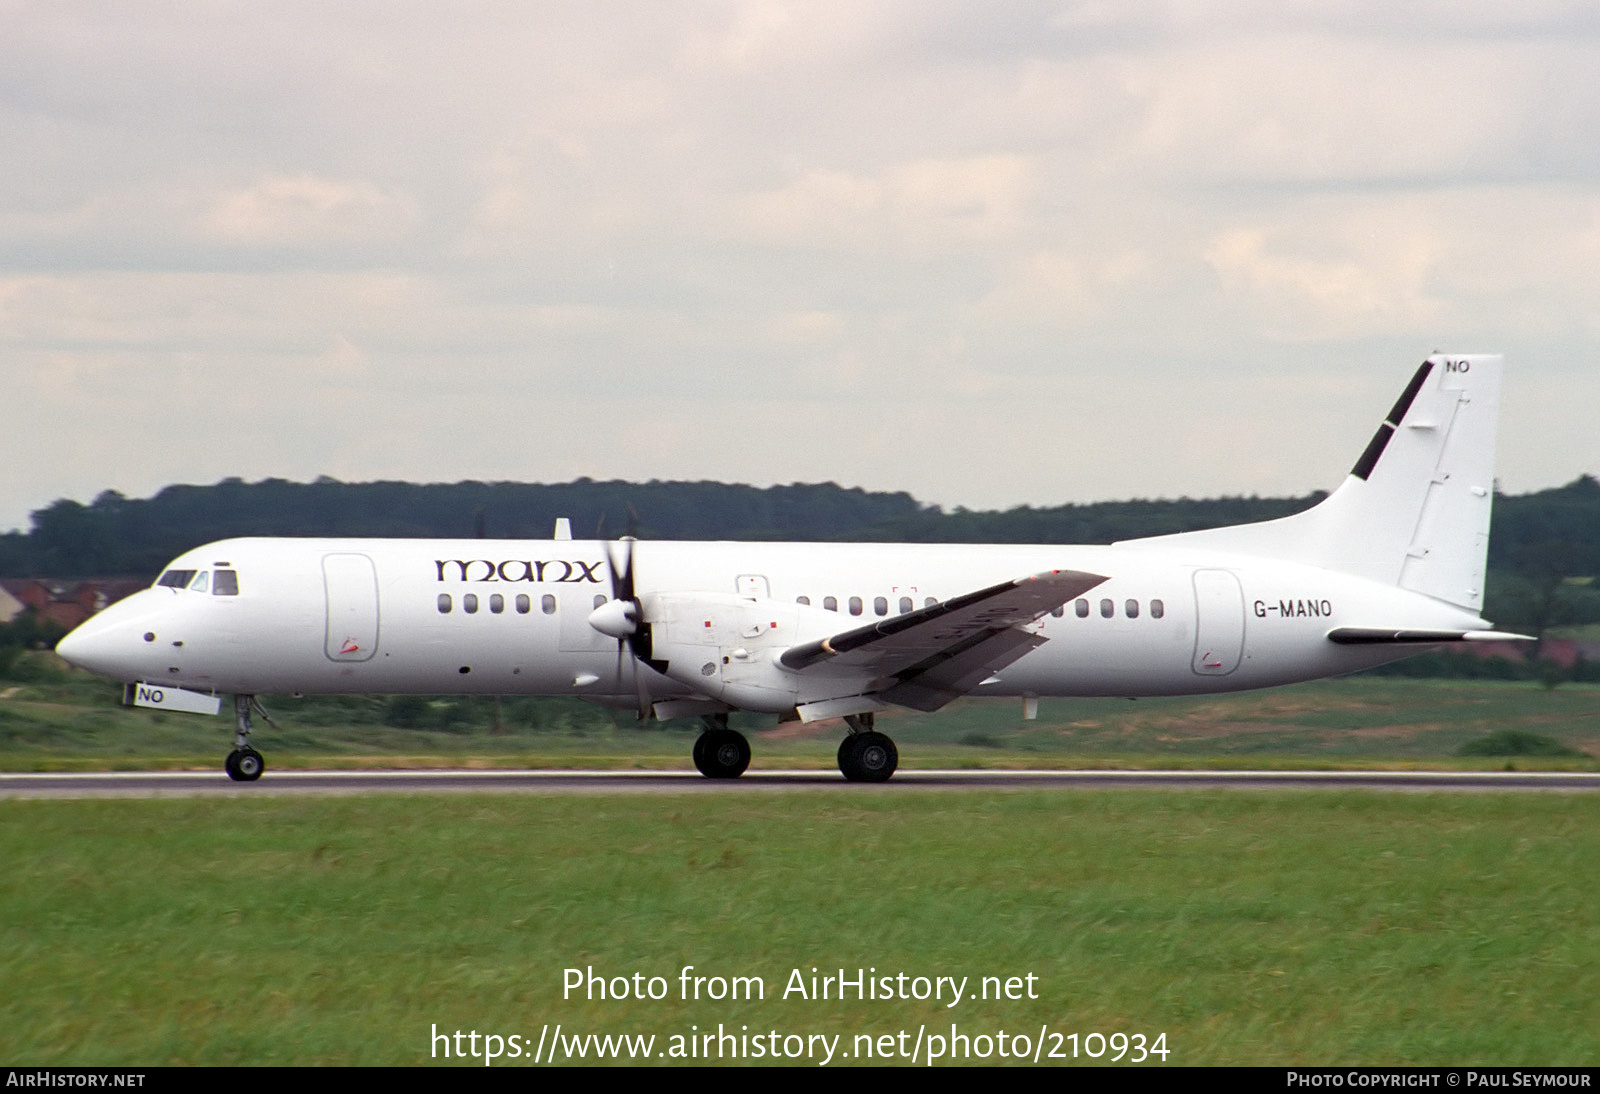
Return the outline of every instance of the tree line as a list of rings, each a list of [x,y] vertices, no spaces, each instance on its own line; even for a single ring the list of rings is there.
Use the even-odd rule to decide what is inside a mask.
[[[237,536],[296,536],[549,538],[557,517],[568,517],[578,538],[713,539],[818,541],[1096,543],[1275,518],[1305,509],[1325,496],[1140,500],[982,511],[923,504],[905,492],[876,492],[824,483],[759,487],[711,482],[577,480],[559,484],[462,482],[453,484],[347,483],[324,477],[308,484],[271,479],[251,484],[234,477],[210,486],[173,485],[144,500],[106,490],[87,505],[64,498],[32,513],[30,530],[0,535],[0,577],[153,577],[170,558],[200,543]],[[1524,495],[1496,495],[1490,546],[1490,616],[1502,620],[1546,625],[1600,620],[1600,596],[1583,582],[1600,576],[1600,482],[1587,474],[1566,485]]]

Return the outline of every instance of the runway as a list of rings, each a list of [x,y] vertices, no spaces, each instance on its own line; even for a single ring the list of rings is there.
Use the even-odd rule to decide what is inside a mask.
[[[270,771],[256,783],[235,783],[221,772],[156,772],[0,774],[0,798],[136,798],[447,793],[606,794],[675,793],[761,793],[839,790],[854,793],[887,794],[922,791],[1167,789],[1368,790],[1423,792],[1543,791],[1600,792],[1600,773],[1364,771],[1269,771],[900,770],[888,784],[847,783],[837,772],[814,770],[753,771],[736,780],[709,780],[692,771],[455,770],[417,771],[369,770],[365,771]]]

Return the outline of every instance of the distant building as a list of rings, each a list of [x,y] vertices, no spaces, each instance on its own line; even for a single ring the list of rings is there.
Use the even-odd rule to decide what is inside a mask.
[[[0,623],[11,623],[21,612],[31,610],[40,620],[68,629],[75,627],[105,607],[147,586],[148,582],[135,579],[91,579],[72,581],[30,579],[0,579]]]
[[[1565,638],[1546,637],[1537,645],[1527,642],[1492,642],[1472,643],[1467,646],[1467,652],[1480,658],[1500,657],[1515,662],[1525,662],[1530,661],[1536,648],[1541,659],[1553,662],[1562,668],[1570,670],[1579,660],[1592,663],[1600,661],[1600,643],[1581,641]]]
[[[26,609],[26,605],[20,600],[11,594],[4,586],[4,582],[0,582],[0,624],[9,624],[22,612]]]

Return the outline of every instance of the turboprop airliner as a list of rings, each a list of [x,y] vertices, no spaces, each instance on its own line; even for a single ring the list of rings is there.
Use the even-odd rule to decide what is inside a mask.
[[[737,778],[750,763],[750,743],[727,723],[736,710],[845,723],[837,764],[849,781],[886,781],[899,763],[895,742],[874,728],[875,714],[897,707],[931,712],[962,696],[1013,697],[1032,718],[1040,697],[1184,695],[1235,691],[1345,674],[1439,646],[1507,638],[1482,618],[1501,358],[1492,355],[1433,355],[1418,368],[1341,485],[1317,505],[1284,519],[1093,546],[576,541],[562,520],[551,540],[238,538],[208,544],[177,557],[151,587],[109,607],[63,638],[57,651],[68,662],[124,683],[127,703],[216,714],[232,695],[237,734],[224,768],[235,781],[259,779],[265,762],[249,741],[261,694],[388,693],[573,696],[659,718],[700,717],[706,726],[692,747],[695,766],[709,778]]]

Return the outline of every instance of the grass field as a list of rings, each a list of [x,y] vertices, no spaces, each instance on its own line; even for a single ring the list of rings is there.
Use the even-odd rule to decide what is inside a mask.
[[[655,1034],[657,1053],[705,1030],[836,1036],[835,1052],[853,1053],[855,1036],[939,1031],[1008,1036],[1163,1035],[1173,1064],[1593,1064],[1600,1056],[1600,919],[1593,879],[1600,852],[1600,799],[1592,795],[1197,792],[930,792],[893,784],[762,797],[731,786],[717,795],[401,797],[0,802],[0,1060],[20,1064],[437,1063],[431,1032],[475,1031],[534,1041],[558,1023],[571,1034]],[[1595,769],[1600,763],[1600,688],[1357,677],[1231,697],[1044,702],[1035,722],[1009,703],[959,703],[935,715],[882,717],[908,767],[1366,767]],[[688,768],[694,724],[639,729],[578,703],[507,701],[497,732],[486,701],[435,700],[409,713],[428,728],[397,729],[382,698],[270,701],[280,727],[256,734],[271,767],[478,766]],[[106,685],[44,665],[0,690],[0,766],[10,770],[218,767],[231,737],[227,720],[119,708]],[[793,970],[812,971],[936,977],[1033,977],[1037,998],[934,1001],[782,998]],[[832,767],[838,729],[747,723],[759,767]],[[661,978],[664,1000],[562,998],[565,969]],[[1551,737],[1580,755],[1459,758],[1461,745],[1507,729]],[[699,975],[760,978],[764,999],[682,1000],[679,970],[691,964]]]
[[[1590,795],[1153,792],[928,792],[890,785],[791,795],[518,796],[65,801],[0,801],[0,1059],[13,1064],[429,1063],[433,1028],[538,1038],[545,1023],[576,1033],[673,1035],[708,1030],[843,1035],[929,1031],[1165,1034],[1172,1064],[1590,1064],[1600,1058],[1600,921],[1593,867],[1600,859],[1600,798]],[[928,976],[1035,976],[1036,999],[937,1002],[781,998],[790,973],[843,969]],[[662,1001],[562,999],[563,969],[662,976],[671,993]],[[682,1002],[678,974],[686,964],[702,975],[761,977],[763,1000]]]
[[[878,725],[898,741],[904,767],[1394,767],[1595,769],[1600,766],[1600,685],[1570,685],[1548,690],[1528,681],[1475,681],[1358,677],[1234,695],[1142,700],[1044,700],[1037,721],[1023,721],[1019,702],[963,700],[935,714],[893,713],[880,716]],[[697,721],[636,726],[628,714],[612,715],[577,701],[507,699],[500,732],[493,731],[490,700],[437,699],[424,704],[427,728],[398,728],[385,722],[391,699],[352,697],[267,700],[278,728],[259,724],[254,739],[272,769],[371,766],[627,767],[687,769]],[[231,743],[231,720],[118,707],[115,687],[80,674],[42,668],[36,681],[0,686],[0,770],[216,769]],[[840,731],[836,722],[808,728],[752,718],[741,725],[752,737],[755,767],[832,767]],[[1584,755],[1573,757],[1466,758],[1455,755],[1464,744],[1505,729],[1545,736]]]

